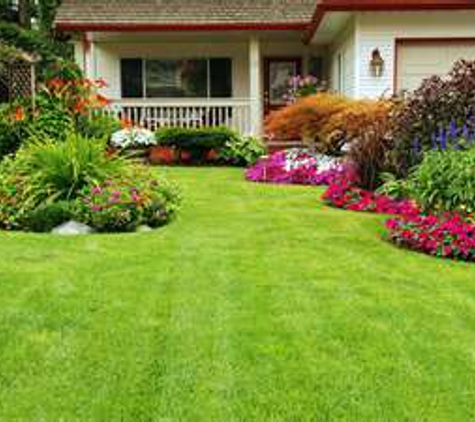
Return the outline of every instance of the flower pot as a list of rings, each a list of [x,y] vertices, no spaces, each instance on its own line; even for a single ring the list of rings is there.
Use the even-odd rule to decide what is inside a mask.
[[[184,150],[180,151],[180,161],[184,164],[191,164],[193,158],[191,152],[189,151]]]
[[[213,149],[211,150],[209,150],[206,154],[206,161],[209,162],[214,163],[218,161],[219,159],[219,155],[217,151]]]
[[[119,150],[113,147],[109,146],[106,150],[106,155],[109,159],[110,158],[114,156],[119,154],[120,152]]]
[[[152,147],[149,151],[149,162],[152,164],[163,164],[168,165],[176,163],[176,153],[174,149],[166,147]]]

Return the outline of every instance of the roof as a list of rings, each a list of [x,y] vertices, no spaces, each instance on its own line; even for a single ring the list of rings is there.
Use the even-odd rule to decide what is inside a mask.
[[[60,29],[128,29],[136,29],[140,28],[149,29],[197,29],[203,27],[219,29],[231,28],[236,29],[305,29],[311,21],[315,8],[316,0],[134,0],[63,0],[58,12],[55,25]]]
[[[314,36],[323,20],[324,16],[330,12],[353,11],[414,11],[437,10],[462,10],[475,9],[475,0],[317,0],[315,12],[308,28],[304,36],[304,42],[308,43]]]

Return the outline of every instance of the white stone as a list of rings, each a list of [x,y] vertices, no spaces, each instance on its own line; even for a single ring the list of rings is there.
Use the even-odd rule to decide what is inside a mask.
[[[65,236],[69,236],[84,235],[93,233],[93,229],[89,226],[75,221],[70,221],[65,223],[64,223],[57,227],[52,230],[52,233],[55,234]]]
[[[146,225],[142,225],[138,227],[137,226],[136,232],[139,233],[145,233],[152,232],[153,230],[150,226]]]

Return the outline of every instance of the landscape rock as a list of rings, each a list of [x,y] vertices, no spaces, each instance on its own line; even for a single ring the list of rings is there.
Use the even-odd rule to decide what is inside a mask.
[[[65,223],[64,223],[57,227],[52,230],[52,233],[55,234],[65,236],[69,236],[84,235],[93,233],[93,229],[89,226],[75,221],[70,221]]]
[[[136,232],[139,233],[145,233],[152,232],[153,230],[150,226],[146,225],[142,225],[138,227],[137,226]]]

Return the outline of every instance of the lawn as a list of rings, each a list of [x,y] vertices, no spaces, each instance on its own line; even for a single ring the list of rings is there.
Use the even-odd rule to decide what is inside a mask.
[[[167,169],[167,174],[183,186],[185,202],[179,218],[168,227],[149,234],[63,238],[39,235],[1,233],[0,249],[0,421],[128,422],[337,421],[473,421],[475,417],[475,265],[444,261],[398,249],[382,240],[382,217],[330,209],[318,201],[322,189],[257,185],[243,182],[241,169]]]

